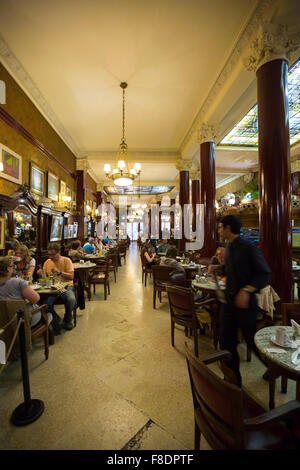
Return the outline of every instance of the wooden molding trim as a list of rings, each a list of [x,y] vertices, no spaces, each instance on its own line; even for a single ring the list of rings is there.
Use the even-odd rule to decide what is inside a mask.
[[[89,192],[95,197],[97,198],[97,194],[89,187],[88,186],[84,186],[83,189],[88,191]]]
[[[46,156],[53,161],[58,165],[67,173],[74,179],[76,179],[76,175],[73,173],[63,164],[37,139],[31,134],[14,118],[6,111],[0,106],[0,117],[4,122],[15,130],[19,134],[28,141],[39,150]]]

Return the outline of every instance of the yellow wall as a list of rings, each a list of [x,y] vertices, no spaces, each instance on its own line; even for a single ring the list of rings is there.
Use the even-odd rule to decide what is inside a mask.
[[[38,140],[65,166],[73,173],[76,174],[76,157],[70,150],[54,130],[3,66],[4,65],[0,64],[0,79],[4,81],[6,85],[6,104],[0,106],[22,125],[30,134]],[[22,184],[29,184],[29,174],[30,160],[45,170],[54,173],[58,178],[64,180],[73,192],[76,190],[76,180],[71,177],[66,171],[36,148],[2,120],[0,118],[0,142],[15,152],[22,157]],[[8,195],[18,189],[18,185],[0,177],[0,193]]]

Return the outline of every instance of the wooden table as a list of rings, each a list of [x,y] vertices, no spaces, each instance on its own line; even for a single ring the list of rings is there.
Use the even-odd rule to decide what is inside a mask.
[[[255,334],[254,340],[258,349],[264,357],[268,365],[269,373],[269,406],[272,410],[275,406],[274,398],[275,390],[275,384],[276,376],[281,375],[286,378],[289,378],[296,381],[296,400],[300,401],[300,370],[295,370],[296,365],[291,362],[291,354],[296,351],[296,349],[288,348],[282,348],[286,352],[282,353],[272,353],[267,351],[268,348],[276,348],[277,346],[270,341],[271,337],[276,335],[276,330],[277,326],[270,326],[272,327],[267,327],[260,330]],[[291,337],[293,331],[292,327],[284,326],[290,337]],[[300,351],[300,338],[298,335],[297,340],[298,345]]]

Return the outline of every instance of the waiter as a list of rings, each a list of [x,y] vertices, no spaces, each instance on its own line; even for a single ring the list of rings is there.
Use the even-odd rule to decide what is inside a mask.
[[[242,380],[239,368],[239,356],[237,350],[238,337],[237,339],[238,328],[240,328],[246,342],[256,355],[261,359],[254,341],[258,308],[256,294],[269,283],[271,277],[271,273],[270,269],[258,248],[251,242],[240,237],[240,231],[242,224],[239,218],[233,215],[227,215],[222,218],[218,226],[218,232],[221,237],[228,241],[225,252],[226,294],[226,299],[227,303],[222,305],[221,316],[220,347],[231,352],[232,359],[226,363],[236,376],[238,385],[241,386]]]

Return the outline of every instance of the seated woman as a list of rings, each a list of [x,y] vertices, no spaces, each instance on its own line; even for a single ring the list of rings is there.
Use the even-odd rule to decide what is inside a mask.
[[[97,237],[95,237],[94,241],[94,245],[96,249],[102,251],[103,249],[103,244],[101,240]]]
[[[182,266],[176,259],[177,254],[177,250],[176,247],[169,247],[169,248],[166,253],[166,256],[162,258],[161,257],[160,264],[162,266],[167,266],[174,267],[174,270],[185,272],[184,268]]]
[[[225,270],[225,248],[223,247],[218,247],[216,251],[215,256],[213,256],[210,263],[208,267],[208,274],[212,274],[214,271],[216,275],[220,280],[224,280],[226,279]]]
[[[12,258],[7,256],[3,257],[0,257],[0,298],[3,299],[26,300],[28,302],[27,306],[27,310],[30,311],[37,307],[36,303],[40,300],[39,294],[32,289],[28,284],[29,283],[21,278],[12,277],[14,267]],[[31,326],[32,328],[40,321],[41,317],[41,312],[37,312],[32,315]],[[50,323],[52,319],[52,315],[48,315],[49,323]]]
[[[77,240],[71,244],[71,247],[68,253],[68,256],[73,260],[71,261],[76,262],[82,259],[83,259],[84,255],[86,254],[84,250],[81,250],[81,242]]]
[[[88,240],[88,241],[83,247],[83,248],[87,255],[88,254],[92,254],[95,250],[94,242],[94,238],[90,237]]]
[[[150,268],[156,263],[154,259],[156,254],[153,248],[150,244],[151,243],[145,243],[143,246],[141,254],[146,260],[146,265],[149,269]]]
[[[14,269],[13,276],[16,277],[23,277],[21,276],[26,275],[30,272],[32,277],[35,270],[36,264],[36,260],[30,256],[30,254],[29,250],[27,246],[23,244],[21,244],[16,248],[15,255],[13,259],[14,265]]]

